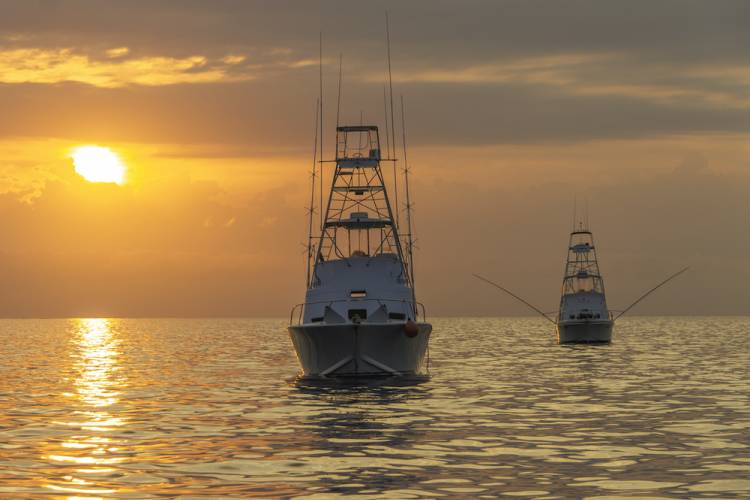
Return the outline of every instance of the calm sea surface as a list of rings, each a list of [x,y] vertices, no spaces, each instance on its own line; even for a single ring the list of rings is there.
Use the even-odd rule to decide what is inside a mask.
[[[431,378],[423,382],[315,385],[296,382],[297,363],[282,320],[82,320],[0,321],[0,496],[7,498],[190,498],[298,496],[328,498],[337,494],[396,498],[509,496],[559,498],[584,497],[750,497],[750,318],[636,318],[618,322],[612,346],[558,347],[548,323],[532,319],[437,319],[432,344]]]

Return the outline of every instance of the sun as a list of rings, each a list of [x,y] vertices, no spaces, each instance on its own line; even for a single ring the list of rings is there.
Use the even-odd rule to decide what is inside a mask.
[[[118,155],[108,148],[99,146],[88,145],[79,147],[73,151],[71,156],[77,173],[89,182],[98,183],[108,183],[123,184],[125,181],[126,168],[120,159]]]

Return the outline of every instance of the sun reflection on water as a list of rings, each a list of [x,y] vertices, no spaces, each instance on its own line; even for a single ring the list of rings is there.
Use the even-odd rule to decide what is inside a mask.
[[[47,454],[45,458],[62,467],[71,467],[69,473],[53,483],[44,485],[54,491],[90,495],[114,493],[118,490],[105,487],[95,479],[112,472],[112,465],[121,463],[126,459],[122,455],[124,440],[117,437],[126,421],[117,415],[117,407],[122,390],[127,383],[120,371],[119,360],[120,353],[119,349],[120,341],[116,333],[115,320],[103,319],[73,319],[73,329],[71,357],[73,364],[73,385],[76,391],[64,394],[78,409],[73,412],[68,420],[55,423],[74,432],[56,445],[60,448]]]
[[[0,498],[96,499],[104,498],[335,497],[464,497],[653,498],[746,498],[750,490],[750,434],[748,318],[631,318],[618,325],[617,340],[607,347],[560,348],[544,324],[534,319],[436,318],[433,377],[421,384],[331,381],[304,383],[290,379],[298,368],[281,320],[0,320]]]

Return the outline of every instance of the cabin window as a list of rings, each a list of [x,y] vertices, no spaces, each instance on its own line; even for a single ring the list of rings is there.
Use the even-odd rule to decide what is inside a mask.
[[[404,320],[406,317],[404,313],[400,313],[392,312],[388,314],[389,319],[396,320]]]
[[[364,298],[368,295],[367,294],[366,290],[352,290],[350,293],[350,297],[353,298]]]
[[[361,320],[365,320],[367,317],[367,310],[365,309],[349,309],[348,312],[348,317],[351,321],[352,320],[356,317],[357,318],[361,321]]]
[[[311,322],[314,323],[321,322],[325,319],[322,316],[320,317],[315,317],[311,318]]]

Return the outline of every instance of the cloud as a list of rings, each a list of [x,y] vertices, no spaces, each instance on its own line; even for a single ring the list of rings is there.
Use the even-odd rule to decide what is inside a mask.
[[[107,57],[112,58],[117,58],[125,56],[130,53],[130,49],[127,47],[115,47],[117,48],[108,49],[106,52]]]
[[[616,54],[578,53],[572,53],[541,57],[519,58],[463,67],[444,68],[425,68],[414,71],[404,71],[395,75],[394,81],[410,83],[415,82],[438,83],[501,83],[518,82],[548,84],[568,84],[574,81],[572,73],[575,69],[584,65],[616,60],[620,57]],[[375,81],[382,81],[382,75],[370,75],[369,79]]]
[[[47,84],[65,82],[79,82],[99,87],[114,88],[133,84],[151,86],[171,85],[185,83],[204,83],[225,81],[248,80],[254,78],[247,74],[229,74],[224,66],[226,62],[209,61],[206,57],[198,55],[180,58],[157,56],[122,59],[127,53],[127,48],[113,49],[107,52],[108,56],[117,60],[95,60],[84,54],[79,54],[69,48],[57,49],[23,48],[19,49],[0,50],[0,82],[12,84],[25,83],[40,83]]]
[[[225,63],[230,65],[239,64],[245,61],[246,57],[243,55],[227,55],[220,60]]]
[[[382,123],[382,82],[385,75],[383,5],[324,1],[299,3],[218,1],[172,4],[133,0],[126,4],[79,2],[17,2],[4,5],[0,17],[0,104],[7,117],[0,125],[0,136],[18,135],[49,136],[101,140],[230,144],[233,151],[243,146],[273,150],[309,145],[311,110],[317,96],[318,35],[323,31],[327,131],[336,93],[338,51],[344,52],[342,119],[358,122],[361,110],[366,119]],[[746,51],[749,42],[749,3],[740,1],[671,3],[633,0],[626,7],[610,2],[456,2],[415,0],[392,5],[391,23],[395,92],[406,97],[412,144],[489,144],[650,137],[689,133],[736,133],[750,130],[750,99]],[[2,64],[16,50],[34,50],[28,62],[18,56]],[[130,52],[114,58],[110,56],[125,48]]]
[[[427,67],[420,65],[401,71],[393,78],[398,83],[416,84],[493,85],[520,85],[549,87],[572,96],[608,96],[647,101],[667,105],[684,104],[723,107],[735,107],[750,108],[750,94],[745,88],[750,79],[750,65],[727,65],[711,66],[701,65],[649,64],[626,52],[612,53],[593,53],[571,53],[540,57],[526,57],[501,60],[477,65],[450,67],[441,66]],[[371,82],[382,81],[382,75],[370,73],[364,78]]]

